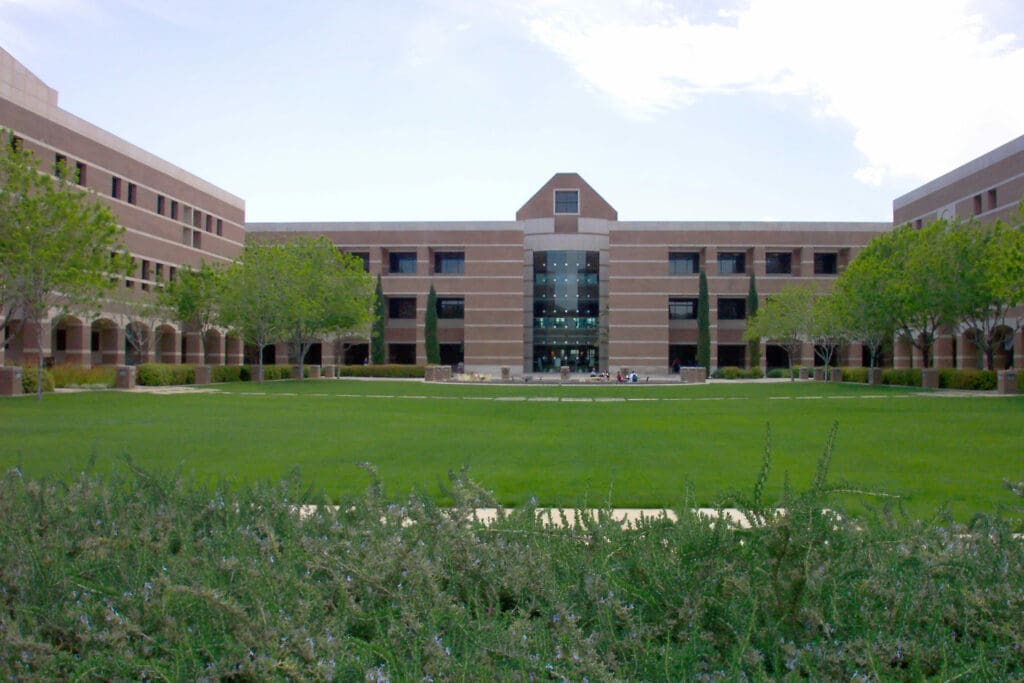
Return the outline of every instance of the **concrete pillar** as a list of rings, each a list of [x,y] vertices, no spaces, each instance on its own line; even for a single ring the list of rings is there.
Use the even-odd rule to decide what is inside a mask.
[[[130,390],[135,388],[136,380],[136,369],[134,366],[118,365],[116,371],[115,388],[119,389]]]
[[[199,385],[207,385],[211,383],[212,376],[211,365],[196,365],[194,372],[194,384]]]
[[[938,370],[934,368],[922,368],[922,387],[930,389],[939,389],[939,375]]]
[[[1018,371],[1014,370],[998,371],[997,378],[997,391],[1002,394],[1014,394],[1018,393]]]
[[[0,367],[0,396],[12,396],[23,394],[22,375],[22,367]]]

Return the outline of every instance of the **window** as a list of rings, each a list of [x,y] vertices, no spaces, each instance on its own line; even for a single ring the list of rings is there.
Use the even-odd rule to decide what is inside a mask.
[[[191,244],[191,231],[188,227],[183,227],[181,231],[181,241],[183,245],[190,246]]]
[[[121,180],[119,177],[113,176],[111,182],[111,197],[118,199],[121,199]]]
[[[141,278],[144,280],[150,280],[150,261],[143,259],[141,263]]]
[[[669,275],[687,275],[699,273],[699,252],[669,252]]]
[[[19,136],[15,135],[11,135],[10,140],[10,144],[11,150],[16,152],[20,151],[24,149],[24,143],[23,139]]]
[[[202,212],[196,208],[193,212],[193,218],[192,223],[193,227],[198,228],[202,228]]]
[[[464,252],[435,252],[434,257],[434,270],[435,274],[464,274],[464,269],[465,259]]]
[[[76,162],[76,183],[83,186],[86,185],[86,165],[81,162]]]
[[[987,191],[987,210],[993,210],[998,206],[997,197],[997,190],[993,188]]]
[[[202,249],[201,238],[202,233],[198,231],[192,231],[192,244],[193,248],[198,249]]]
[[[389,252],[389,272],[393,274],[416,274],[416,252]]]
[[[223,233],[223,223],[222,219],[218,218],[216,220],[216,234],[220,237]]]
[[[668,304],[669,320],[695,320],[697,316],[697,298],[670,298]]]
[[[464,297],[438,297],[436,307],[437,315],[439,319],[464,319]]]
[[[170,205],[170,218],[177,221],[178,215],[178,202],[175,200],[171,200]]]
[[[746,318],[746,300],[742,298],[718,298],[718,320],[741,320]]]
[[[191,225],[193,221],[193,208],[187,205],[182,205],[182,222],[188,225]]]
[[[919,230],[923,229],[923,219],[916,219],[914,222],[914,229]]]
[[[416,299],[413,297],[388,297],[388,317],[391,319],[416,319]]]
[[[554,214],[579,214],[579,194],[578,190],[555,190],[554,195],[555,203]]]
[[[766,274],[792,274],[792,252],[766,252]]]
[[[829,275],[837,273],[837,254],[833,253],[814,253],[814,273],[817,275]]]
[[[66,174],[68,170],[68,164],[67,157],[60,153],[55,153],[54,171],[54,175],[63,178]]]
[[[205,231],[208,233],[212,232],[212,215],[207,214],[205,218]]]
[[[362,263],[362,267],[364,272],[369,272],[369,264],[370,258],[368,252],[350,252],[342,251],[342,253],[347,255],[351,257],[358,258]]]
[[[129,182],[127,185],[127,202],[131,204],[136,204],[137,198],[137,188],[136,184]]]
[[[719,274],[745,274],[745,252],[720,252],[718,255]]]
[[[157,195],[156,200],[156,212],[160,215],[164,215],[165,209],[165,197],[162,195]]]
[[[155,263],[155,280],[160,283],[163,279],[163,264],[159,263]]]
[[[973,211],[974,215],[982,214],[982,196],[979,194],[973,197]]]

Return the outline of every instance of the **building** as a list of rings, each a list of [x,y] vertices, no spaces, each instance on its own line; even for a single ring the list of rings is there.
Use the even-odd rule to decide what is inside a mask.
[[[1024,136],[1021,136],[893,200],[893,225],[911,224],[918,229],[937,218],[973,218],[985,222],[999,220],[1009,221],[1015,218],[1024,194]],[[948,329],[937,337],[934,352],[935,368],[981,368],[982,358],[972,341],[972,330],[962,328]],[[1024,369],[1024,327],[1019,322],[1015,331],[1006,327],[1002,352],[996,355],[997,367]],[[922,362],[918,351],[907,344],[897,343],[894,360],[897,367],[921,367]],[[1019,320],[1024,322],[1024,307],[1016,313]]]
[[[62,161],[77,174],[79,184],[95,192],[112,210],[125,231],[124,244],[136,262],[135,274],[124,281],[124,291],[115,298],[130,301],[174,278],[178,268],[230,261],[241,251],[245,238],[245,201],[58,107],[58,92],[45,84],[8,53],[0,48],[0,126],[13,132],[18,144],[32,151],[45,171]],[[199,340],[166,321],[144,331],[145,321],[132,320],[127,308],[113,301],[103,314],[90,319],[53,312],[39,340],[30,329],[12,341],[0,357],[7,364],[33,363],[40,357],[54,363],[119,364],[156,360],[168,362],[240,363],[242,358],[242,342],[215,331],[209,335],[205,360],[201,356]],[[131,332],[141,332],[154,342],[145,349],[135,349],[130,342]]]
[[[742,341],[750,276],[755,274],[759,296],[767,297],[789,283],[811,283],[825,290],[870,238],[890,228],[890,223],[621,221],[616,210],[577,173],[557,173],[515,213],[515,220],[500,222],[305,223],[248,223],[249,237],[279,240],[295,235],[325,236],[342,250],[361,256],[369,272],[380,275],[387,304],[386,339],[389,362],[425,363],[424,327],[427,293],[432,283],[438,294],[439,337],[443,363],[463,363],[468,370],[495,374],[504,366],[516,372],[550,372],[568,364],[573,371],[633,369],[642,374],[667,374],[674,366],[695,364],[697,351],[697,305],[699,272],[708,278],[713,366],[746,366],[746,344]],[[762,354],[762,365],[786,366],[784,351],[769,344]],[[366,345],[351,347],[346,362],[361,362],[366,353]],[[850,347],[843,362],[861,365],[861,348]],[[808,344],[800,363],[813,364],[813,350]]]

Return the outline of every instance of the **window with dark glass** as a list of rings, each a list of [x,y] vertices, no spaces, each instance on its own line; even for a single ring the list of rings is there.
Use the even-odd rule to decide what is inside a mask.
[[[388,308],[389,318],[394,319],[416,319],[416,301],[415,297],[388,297]]]
[[[165,211],[165,197],[162,195],[157,195],[156,200],[156,211],[159,215],[163,215]]]
[[[212,216],[208,214],[205,217],[205,231],[209,233],[212,232]]]
[[[725,275],[728,274],[741,274],[745,273],[745,262],[746,256],[744,252],[720,252],[718,255],[719,274]]]
[[[389,272],[392,274],[416,274],[416,252],[389,252]]]
[[[436,307],[437,315],[439,319],[464,319],[464,297],[438,297]]]
[[[137,198],[137,188],[136,184],[129,182],[127,185],[127,202],[131,204],[136,204]]]
[[[68,166],[68,161],[66,155],[59,153],[55,153],[54,174],[59,177],[64,177],[67,172]]]
[[[216,218],[216,234],[220,237],[223,233],[223,220],[220,218]]]
[[[579,194],[578,190],[555,190],[555,208],[554,212],[557,214],[575,214],[579,213]]]
[[[741,320],[746,318],[746,300],[742,298],[718,298],[718,320]]]
[[[170,218],[177,221],[178,215],[178,208],[179,206],[177,200],[171,200],[170,205]]]
[[[699,273],[699,252],[669,252],[669,275],[687,275]]]
[[[668,304],[669,320],[695,320],[697,316],[697,298],[670,298]]]
[[[435,252],[434,257],[434,274],[464,274],[465,266],[465,257],[464,252]]]
[[[111,180],[111,197],[118,199],[122,198],[121,197],[121,180],[119,177],[113,176]]]
[[[766,252],[766,274],[792,274],[792,252]]]
[[[362,262],[362,267],[365,272],[369,272],[369,266],[370,256],[368,252],[351,252],[343,251],[342,253],[352,257],[357,258]]]
[[[86,165],[81,162],[76,162],[76,182],[80,185],[86,185]]]
[[[837,274],[837,254],[833,253],[814,253],[814,273],[820,275]]]

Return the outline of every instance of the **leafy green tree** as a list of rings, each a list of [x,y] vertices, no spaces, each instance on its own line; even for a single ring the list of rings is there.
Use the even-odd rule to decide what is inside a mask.
[[[384,308],[385,302],[380,275],[378,273],[373,301],[373,309],[372,328],[370,344],[371,358],[371,363],[378,365],[385,363],[386,358],[385,337],[385,313]]]
[[[218,323],[218,310],[220,295],[221,271],[203,261],[198,269],[183,268],[178,271],[174,280],[167,283],[157,295],[158,302],[169,311],[185,332],[195,334],[198,338],[201,358],[200,365],[205,364],[206,354],[206,334]]]
[[[858,255],[847,267],[834,284],[832,296],[834,306],[849,339],[859,341],[867,347],[869,355],[869,368],[876,368],[878,351],[885,342],[892,339],[897,324],[893,309],[887,300],[877,294],[888,285],[886,281],[887,274],[868,260],[861,259]]]
[[[428,295],[426,305],[424,335],[427,364],[440,364],[440,352],[438,336],[437,297],[433,284],[431,284]]]
[[[54,175],[42,172],[35,157],[21,146],[20,141],[9,131],[3,134],[3,150],[0,154],[0,328],[13,331],[4,342],[5,348],[30,325],[38,339],[43,338],[42,327],[51,309],[63,310],[76,309],[89,311],[98,309],[104,295],[122,284],[122,278],[132,269],[131,259],[123,254],[122,236],[124,232],[109,209],[79,187],[62,162]],[[37,358],[37,401],[42,399],[44,358]]]
[[[748,319],[756,315],[759,307],[759,300],[756,283],[755,275],[752,273],[749,280],[749,285],[747,301],[747,315]],[[761,362],[760,345],[760,339],[748,340],[748,351],[749,367],[754,368],[759,367]]]
[[[263,356],[265,348],[285,339],[286,333],[282,312],[288,305],[285,295],[286,291],[277,284],[286,280],[284,269],[288,262],[283,244],[254,241],[247,243],[239,259],[233,262],[225,271],[221,280],[219,315],[220,322],[236,331],[243,340],[257,348],[257,381],[263,381],[264,373]]]
[[[699,275],[699,291],[697,309],[698,342],[697,347],[697,364],[705,368],[706,373],[710,373],[711,359],[710,318],[708,286],[705,272],[702,270]]]
[[[808,339],[813,326],[815,291],[809,287],[796,285],[787,285],[779,292],[769,297],[749,321],[743,338],[748,341],[764,338],[778,344],[786,351],[791,380],[795,379],[793,368],[793,358],[799,354],[804,341]]]
[[[849,340],[849,332],[836,299],[830,294],[815,296],[812,304],[811,323],[807,333],[807,338],[815,347],[815,353],[821,360],[826,369],[825,379],[829,381],[829,375],[827,371],[839,346]]]

